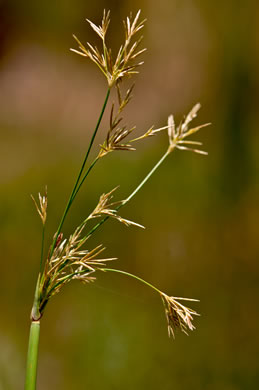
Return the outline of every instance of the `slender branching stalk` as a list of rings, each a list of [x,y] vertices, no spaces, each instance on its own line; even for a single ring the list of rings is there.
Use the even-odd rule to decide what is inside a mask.
[[[87,161],[89,155],[95,139],[98,130],[109,98],[110,93],[110,89],[108,87],[108,89],[103,106],[94,131],[91,139],[85,156],[81,167],[74,186],[67,204],[63,214],[59,225],[54,239],[51,247],[50,254],[51,256],[52,254],[58,238],[69,210],[76,195],[81,186],[88,175],[93,166],[95,165],[96,161],[92,164],[85,174],[83,179],[80,184],[79,183],[81,177]],[[79,189],[77,191],[78,183],[79,185]]]
[[[124,22],[125,38],[116,56],[112,57],[112,51],[107,45],[106,36],[110,21],[110,12],[104,12],[100,27],[87,19],[91,27],[101,39],[102,49],[100,50],[88,42],[85,47],[75,35],[74,37],[80,49],[70,49],[76,53],[91,60],[100,70],[107,80],[108,88],[102,108],[81,166],[57,229],[50,244],[47,256],[45,258],[45,228],[47,216],[47,190],[44,196],[39,194],[39,203],[32,197],[42,222],[42,238],[39,270],[31,315],[31,325],[28,350],[25,390],[36,390],[40,322],[48,302],[55,295],[66,285],[73,280],[78,280],[84,283],[94,282],[96,271],[115,272],[135,278],[154,290],[159,294],[164,306],[168,327],[169,336],[175,336],[175,330],[179,329],[185,333],[189,330],[194,330],[193,317],[199,314],[179,302],[183,300],[192,301],[196,300],[169,296],[141,278],[124,271],[107,267],[106,263],[115,259],[101,256],[105,249],[102,244],[90,249],[85,249],[85,244],[100,226],[111,217],[127,226],[145,227],[118,214],[119,210],[133,198],[157,170],[163,162],[175,149],[192,151],[201,154],[208,154],[196,147],[202,145],[200,142],[191,140],[187,138],[209,124],[189,128],[191,122],[197,115],[201,104],[196,104],[176,128],[173,116],[169,115],[167,125],[157,128],[152,126],[140,136],[128,141],[128,137],[134,132],[135,126],[129,128],[123,124],[122,112],[131,100],[134,84],[124,93],[122,86],[124,79],[138,73],[138,68],[144,62],[136,62],[136,58],[142,54],[147,49],[138,49],[143,37],[136,38],[137,33],[143,28],[145,20],[139,22],[140,10],[135,17],[129,16]],[[101,195],[94,210],[85,218],[81,221],[67,239],[63,237],[62,229],[70,209],[79,191],[97,162],[105,157],[110,153],[120,151],[134,151],[136,142],[159,134],[166,129],[168,133],[168,148],[159,160],[125,200],[113,201],[115,189]],[[95,156],[89,164],[88,160],[113,87],[116,91],[116,101],[111,105],[110,116],[106,136]],[[93,228],[88,227],[89,222],[98,218],[102,218]]]
[[[137,280],[146,285],[152,289],[159,294],[161,298],[165,308],[165,312],[168,325],[168,335],[175,337],[175,329],[180,328],[186,335],[188,330],[194,330],[195,328],[192,323],[193,317],[191,316],[200,316],[195,311],[186,307],[177,301],[185,300],[186,301],[198,302],[198,300],[189,298],[171,297],[167,295],[157,288],[148,282],[137,276],[127,272],[120,270],[107,268],[103,268],[102,271],[115,272],[125,275]]]
[[[116,208],[117,212],[121,207],[126,205],[137,193],[151,177],[154,173],[160,166],[170,153],[167,150],[160,159],[140,183],[132,192],[126,199],[120,202],[119,203]],[[86,235],[87,238],[91,236],[101,225],[109,219],[110,215],[106,215],[104,218],[93,227],[91,229]]]

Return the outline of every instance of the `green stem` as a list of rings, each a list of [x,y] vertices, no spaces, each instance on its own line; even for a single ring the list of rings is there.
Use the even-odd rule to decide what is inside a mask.
[[[44,248],[45,232],[45,225],[44,223],[42,230],[42,234],[41,249],[40,267],[40,274],[42,271],[43,260],[44,254]]]
[[[53,253],[57,240],[63,226],[66,217],[75,197],[78,191],[77,188],[79,182],[86,164],[87,160],[99,127],[110,95],[110,88],[108,88],[108,89],[102,109],[96,125],[96,127],[93,134],[87,151],[81,167],[79,173],[67,204],[62,217],[53,241],[50,252],[50,258]],[[87,172],[87,173],[84,177],[83,182],[92,168],[93,166],[91,165]],[[82,183],[82,181],[79,185],[79,189],[81,187]]]
[[[72,203],[81,187],[86,178],[90,172],[91,170],[99,159],[98,155],[93,161],[86,172],[81,181],[78,185],[75,191],[74,190],[74,194],[72,198],[71,203]]]
[[[37,373],[38,353],[39,340],[40,330],[40,321],[32,321],[31,324],[29,339],[28,351],[27,360],[26,377],[25,386],[25,390],[35,390],[36,388]]]
[[[119,209],[124,205],[128,203],[136,194],[144,185],[150,178],[153,174],[159,167],[167,157],[170,153],[168,150],[166,152],[157,163],[146,176],[142,181],[136,188],[128,197],[126,200],[124,200],[122,204],[118,206],[117,210],[118,209]]]
[[[150,178],[163,162],[166,158],[171,152],[169,149],[166,152],[160,159],[157,163],[145,177],[132,193],[115,209],[118,210],[123,206],[127,204],[137,193]],[[97,224],[87,233],[86,237],[88,237],[94,233],[103,223],[109,219],[109,216],[107,216],[104,218]]]
[[[117,273],[123,274],[127,276],[131,277],[141,282],[154,290],[160,294],[161,294],[161,291],[151,284],[143,279],[137,276],[127,272],[120,270],[116,269],[102,268],[102,271],[116,272]]]
[[[33,305],[31,313],[31,320],[33,321],[37,321],[40,319],[41,315],[39,308],[39,293],[40,289],[41,273],[39,273],[36,285],[34,297]]]
[[[45,226],[43,226],[40,265],[40,273],[37,282],[32,313],[32,319],[29,340],[26,377],[25,390],[32,390],[36,388],[37,363],[38,359],[38,350],[40,327],[39,319],[41,314],[39,311],[39,285],[42,271],[44,251]],[[97,157],[92,163],[86,172],[81,181],[80,180],[82,175],[89,155],[98,130],[110,95],[110,88],[108,88],[104,103],[99,117],[87,151],[82,164],[71,194],[63,214],[50,250],[50,258],[53,253],[58,238],[69,210],[77,194],[86,178],[98,159]]]

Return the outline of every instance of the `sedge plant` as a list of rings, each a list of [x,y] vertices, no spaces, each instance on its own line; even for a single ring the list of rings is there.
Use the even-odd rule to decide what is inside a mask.
[[[204,155],[208,154],[198,148],[202,143],[188,139],[192,135],[209,124],[192,127],[190,125],[200,109],[200,104],[196,104],[176,127],[173,115],[169,116],[166,124],[161,128],[150,127],[143,135],[136,138],[132,137],[135,127],[130,128],[122,124],[122,113],[132,98],[133,84],[127,91],[123,93],[123,81],[138,72],[138,68],[144,63],[138,59],[146,49],[139,49],[143,36],[138,36],[144,26],[145,20],[140,20],[140,10],[134,17],[127,17],[124,23],[125,39],[114,58],[111,49],[107,46],[106,37],[110,21],[110,12],[104,12],[100,27],[87,19],[91,27],[97,34],[101,41],[101,50],[89,42],[85,46],[75,35],[74,38],[78,45],[78,49],[70,49],[74,52],[96,64],[104,76],[107,82],[107,91],[102,108],[73,188],[56,231],[49,246],[48,255],[44,259],[45,237],[45,228],[47,216],[47,189],[43,196],[39,193],[37,201],[32,197],[42,222],[42,239],[39,269],[31,315],[31,324],[28,349],[25,390],[36,390],[40,322],[46,307],[51,298],[63,289],[63,287],[73,280],[78,280],[86,284],[94,281],[97,272],[116,272],[136,279],[154,290],[161,298],[165,311],[169,335],[174,336],[177,329],[187,334],[189,330],[194,330],[193,317],[199,315],[196,311],[184,305],[184,301],[196,301],[191,299],[169,296],[156,287],[137,276],[121,270],[108,267],[107,263],[115,259],[102,256],[105,249],[102,245],[92,248],[88,241],[91,237],[108,219],[113,218],[127,226],[134,226],[143,228],[143,226],[121,216],[118,211],[133,198],[165,160],[175,149],[192,151]],[[94,210],[85,218],[81,221],[74,231],[67,238],[63,237],[62,229],[70,209],[93,167],[110,153],[118,151],[135,151],[135,143],[165,131],[168,135],[168,147],[160,159],[126,199],[118,201],[113,200],[116,188],[101,195]],[[111,106],[106,138],[100,146],[95,156],[89,163],[89,156],[106,109],[110,94],[112,89],[116,90],[116,101]],[[95,226],[90,229],[88,222],[94,219],[98,220]]]

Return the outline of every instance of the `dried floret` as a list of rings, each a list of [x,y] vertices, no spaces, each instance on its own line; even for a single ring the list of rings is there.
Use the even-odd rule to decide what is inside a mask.
[[[196,329],[192,323],[194,316],[198,316],[199,314],[193,310],[181,304],[178,300],[193,301],[198,301],[194,299],[171,297],[163,293],[160,293],[165,309],[166,316],[168,325],[168,334],[174,337],[175,335],[174,331],[179,328],[183,332],[188,335],[187,331]]]
[[[189,129],[189,125],[192,120],[196,117],[199,110],[201,106],[198,102],[191,110],[183,121],[179,124],[177,128],[175,128],[174,118],[172,114],[168,118],[168,130],[169,144],[168,153],[172,152],[176,148],[180,150],[185,150],[192,151],[199,154],[207,155],[208,153],[202,150],[186,146],[184,145],[197,145],[201,147],[202,143],[198,141],[194,141],[186,140],[184,139],[197,132],[201,129],[210,125],[210,123],[208,123]]]
[[[101,39],[103,43],[103,48],[101,53],[97,47],[93,47],[88,41],[86,48],[74,34],[73,36],[79,45],[79,50],[71,49],[72,51],[93,61],[100,69],[107,79],[109,87],[111,87],[116,83],[126,76],[130,76],[132,74],[138,73],[137,68],[144,63],[142,62],[135,62],[136,57],[142,54],[146,49],[137,50],[142,39],[142,37],[132,43],[132,40],[135,34],[143,28],[145,20],[139,22],[140,9],[133,20],[131,16],[124,21],[125,33],[125,42],[120,48],[114,62],[113,63],[112,52],[106,45],[106,35],[110,21],[110,12],[104,12],[102,22],[100,26],[98,26],[89,20],[87,19],[88,22],[92,28],[98,35]]]
[[[35,205],[37,211],[40,216],[41,220],[42,220],[42,224],[45,225],[47,216],[47,203],[48,205],[47,196],[47,186],[45,190],[45,195],[41,196],[40,192],[38,195],[39,199],[39,206],[37,203],[34,197],[31,194],[31,197]]]

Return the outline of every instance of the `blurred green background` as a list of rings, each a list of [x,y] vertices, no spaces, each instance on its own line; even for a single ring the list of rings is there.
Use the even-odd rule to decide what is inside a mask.
[[[0,325],[0,390],[23,389],[30,312],[39,262],[41,225],[29,195],[49,187],[48,239],[53,235],[88,143],[106,92],[106,81],[90,62],[68,51],[70,47],[77,47],[71,36],[73,32],[84,42],[97,39],[85,21],[86,17],[99,24],[104,8],[111,10],[112,21],[109,36],[111,45],[116,51],[123,37],[122,19],[141,8],[143,17],[148,19],[144,32],[145,63],[136,79],[134,98],[125,114],[126,123],[137,126],[137,132],[142,133],[151,125],[164,126],[169,114],[174,113],[177,121],[199,100],[203,105],[196,124],[212,121],[212,126],[202,131],[197,138],[203,141],[209,157],[176,151],[165,163],[133,201],[122,210],[122,216],[146,225],[146,230],[125,227],[115,221],[110,221],[88,242],[89,248],[102,242],[107,248],[107,256],[118,256],[117,267],[139,275],[170,295],[200,298],[201,302],[192,306],[202,314],[195,322],[197,330],[188,337],[178,332],[175,341],[168,339],[163,307],[158,296],[138,282],[116,274],[100,274],[95,284],[86,286],[73,282],[51,301],[42,320],[40,350],[38,389],[195,389],[218,390],[257,389],[259,384],[258,335],[258,257],[259,253],[258,202],[258,93],[259,1],[152,0],[146,1],[99,1],[90,3],[82,0],[25,1],[0,1],[0,185],[1,272],[0,279],[1,320]],[[97,166],[78,198],[64,228],[67,235],[92,209],[101,193],[109,191],[119,184],[118,199],[124,198],[138,183],[167,148],[166,134],[139,143],[137,153],[120,152],[109,155]],[[95,149],[106,133],[103,125]]]

